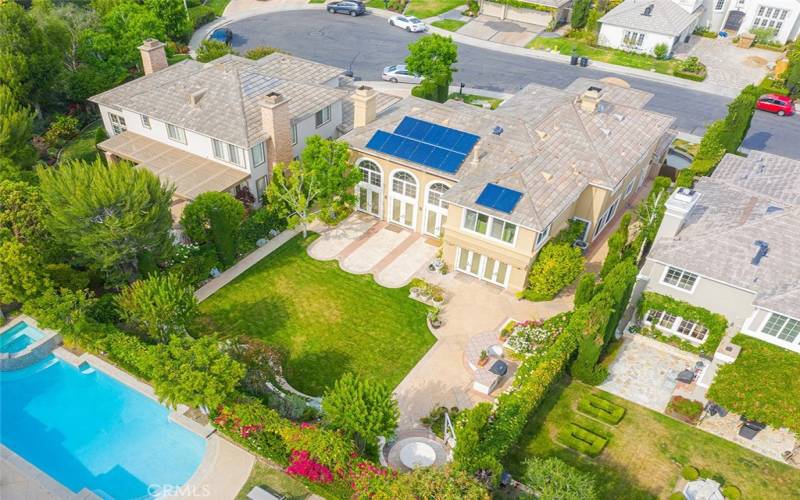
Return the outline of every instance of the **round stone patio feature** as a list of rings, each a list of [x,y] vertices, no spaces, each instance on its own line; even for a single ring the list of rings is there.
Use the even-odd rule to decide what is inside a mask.
[[[413,442],[403,446],[400,452],[400,459],[403,464],[410,469],[429,467],[436,461],[436,452],[430,445],[422,442]]]

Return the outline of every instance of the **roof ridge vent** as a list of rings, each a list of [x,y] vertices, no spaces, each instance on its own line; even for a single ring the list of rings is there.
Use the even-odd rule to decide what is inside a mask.
[[[553,176],[551,173],[542,171],[541,174],[544,178],[545,180],[549,182],[553,177]]]
[[[548,136],[549,135],[545,132],[537,129],[535,131],[538,136],[541,140],[545,140]]]
[[[606,136],[604,137],[609,137],[611,133],[611,130],[607,128],[601,127],[598,129]]]
[[[613,115],[612,116],[620,123],[624,121],[625,117],[623,114],[619,113],[613,113]]]
[[[189,99],[190,103],[194,106],[198,105],[200,101],[207,91],[206,87],[200,89],[195,91],[190,94]]]
[[[655,6],[654,4],[651,4],[646,7],[645,7],[644,11],[642,15],[647,16],[652,16],[653,11]]]

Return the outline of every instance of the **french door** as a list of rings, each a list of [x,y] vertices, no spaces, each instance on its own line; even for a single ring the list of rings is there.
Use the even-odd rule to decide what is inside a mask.
[[[415,225],[416,200],[412,200],[401,196],[391,196],[391,202],[390,221],[399,225],[409,228],[413,230]]]
[[[462,248],[458,248],[456,256],[456,269],[459,271],[489,282],[502,287],[507,287],[511,267],[507,264],[495,259],[471,250],[467,250]]]
[[[381,206],[382,190],[383,189],[361,183],[357,186],[358,208],[359,210],[370,214],[379,218],[381,217]]]

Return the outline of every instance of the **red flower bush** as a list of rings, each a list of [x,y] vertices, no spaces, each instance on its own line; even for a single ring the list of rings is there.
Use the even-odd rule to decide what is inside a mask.
[[[307,451],[298,451],[296,450],[291,452],[291,462],[286,471],[290,474],[304,477],[313,482],[326,484],[333,482],[333,475],[330,469],[312,459]]]

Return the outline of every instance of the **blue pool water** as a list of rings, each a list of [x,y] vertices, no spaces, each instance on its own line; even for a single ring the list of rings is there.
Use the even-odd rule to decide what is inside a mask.
[[[0,353],[13,353],[20,352],[28,346],[44,337],[44,333],[24,322],[21,322],[0,335]]]
[[[148,485],[182,485],[191,477],[201,462],[206,444],[203,438],[168,420],[168,409],[98,370],[76,368],[52,355],[42,361],[25,369],[0,373],[0,442],[77,494],[84,486],[103,498],[124,499],[149,498]]]

